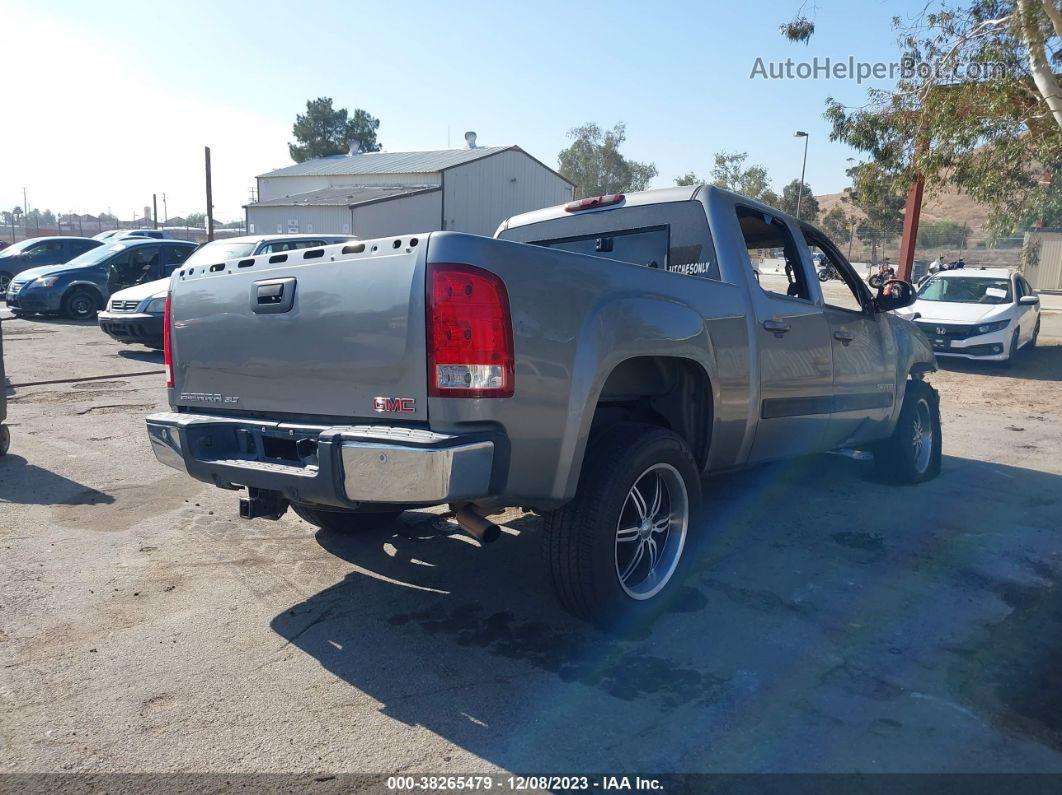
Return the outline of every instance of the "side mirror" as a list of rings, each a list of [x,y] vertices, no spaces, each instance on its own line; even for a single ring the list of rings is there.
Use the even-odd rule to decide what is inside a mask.
[[[1019,298],[1018,303],[1020,305],[1034,305],[1039,304],[1039,297],[1035,295],[1026,295]]]
[[[879,312],[885,312],[903,308],[912,305],[916,299],[914,287],[908,282],[897,280],[888,280],[882,287],[873,301],[875,310]]]

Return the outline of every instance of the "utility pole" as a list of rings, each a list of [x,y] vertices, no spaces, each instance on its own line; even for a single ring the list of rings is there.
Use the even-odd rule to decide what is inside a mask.
[[[214,227],[212,197],[211,164],[211,155],[209,146],[205,146],[205,176],[206,190],[207,212],[207,242],[214,241]]]
[[[22,188],[24,199],[23,211],[25,216],[28,216],[28,209],[27,188],[25,187]]]
[[[153,228],[156,229],[158,228],[157,197],[157,194],[153,194]]]
[[[162,193],[162,198],[164,206],[164,210],[163,219],[164,227],[168,219],[167,196],[165,192]]]

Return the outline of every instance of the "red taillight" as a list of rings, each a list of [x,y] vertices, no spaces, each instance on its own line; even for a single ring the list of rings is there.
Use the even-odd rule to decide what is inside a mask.
[[[511,320],[506,289],[499,276],[477,267],[455,264],[429,264],[427,272],[427,303],[426,324],[428,371],[428,395],[438,397],[511,397],[514,393],[514,352]]]
[[[570,202],[563,208],[568,212],[575,212],[590,209],[604,207],[619,204],[625,200],[625,194],[609,194],[599,196],[586,198]]]
[[[172,365],[171,317],[171,293],[168,292],[166,299],[164,311],[164,327],[163,331],[164,343],[164,359],[166,378],[166,386],[171,389],[174,385]]]

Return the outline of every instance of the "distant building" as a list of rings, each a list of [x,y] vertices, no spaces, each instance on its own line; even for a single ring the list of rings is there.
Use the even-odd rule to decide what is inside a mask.
[[[475,134],[468,133],[469,148],[413,152],[352,153],[315,159],[258,175],[257,200],[245,206],[248,233],[344,233],[370,238],[402,233],[453,230],[491,236],[501,221],[512,215],[569,201],[573,195],[573,184],[517,146],[475,147]]]

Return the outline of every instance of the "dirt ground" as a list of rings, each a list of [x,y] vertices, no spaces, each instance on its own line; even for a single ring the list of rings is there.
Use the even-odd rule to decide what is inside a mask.
[[[87,771],[481,772],[1062,771],[1062,316],[1045,317],[1043,344],[1013,368],[947,364],[930,379],[942,394],[945,460],[941,478],[918,487],[894,487],[875,482],[866,463],[831,454],[748,471],[707,482],[701,557],[665,616],[641,636],[607,636],[569,618],[558,609],[539,564],[539,518],[516,511],[505,514],[503,539],[485,549],[463,536],[441,534],[430,512],[408,512],[392,527],[350,538],[320,532],[290,514],[277,522],[238,520],[237,495],[200,484],[155,462],[145,437],[142,415],[166,407],[159,354],[111,342],[93,326],[54,320],[12,320],[2,311],[13,449],[0,463],[0,772]]]

